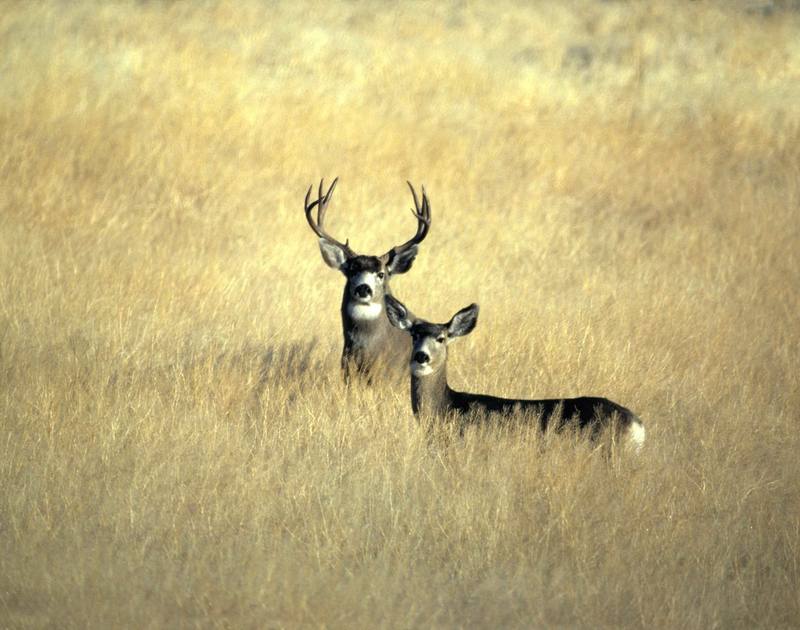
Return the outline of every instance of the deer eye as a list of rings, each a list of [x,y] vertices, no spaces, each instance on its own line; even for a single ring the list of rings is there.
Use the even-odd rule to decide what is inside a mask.
[[[386,274],[382,271],[381,271],[377,273],[377,277],[380,279],[383,279],[385,275]]]
[[[436,340],[438,343],[442,343],[445,341],[445,337],[444,335],[440,335],[440,336],[436,338]]]

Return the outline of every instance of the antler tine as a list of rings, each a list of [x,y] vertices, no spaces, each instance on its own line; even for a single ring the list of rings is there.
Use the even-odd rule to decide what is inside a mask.
[[[323,179],[320,183],[320,197],[321,201],[318,206],[318,224],[321,226],[324,220],[325,213],[327,209],[327,205],[338,181],[338,176],[332,183],[326,194],[322,197],[323,184],[322,186]]]
[[[408,241],[403,244],[393,248],[396,254],[424,240],[430,228],[431,218],[430,204],[425,191],[424,186],[422,186],[422,203],[420,204],[418,197],[414,188],[411,183],[407,181],[410,190],[414,201],[415,209],[410,210],[418,222],[416,234]]]
[[[430,206],[424,186],[421,187],[422,193],[422,205],[420,205],[416,192],[410,182],[407,182],[413,196],[415,208],[411,210],[412,214],[417,218],[429,223],[430,219]]]
[[[309,225],[319,238],[323,239],[342,248],[348,256],[355,256],[355,252],[349,248],[349,239],[344,244],[330,236],[324,229],[323,225],[328,202],[330,201],[332,194],[338,181],[338,176],[332,183],[327,192],[323,194],[324,188],[324,179],[320,180],[317,199],[309,204],[309,201],[313,185],[307,191],[304,204],[306,217]],[[315,223],[312,213],[315,206],[317,209],[317,219]]]
[[[420,207],[416,192],[411,183],[407,179],[407,184],[411,192],[413,198],[416,211],[412,210],[416,215],[420,212]],[[424,192],[424,185],[423,190]]]
[[[321,229],[324,222],[324,219],[327,201],[326,200],[327,195],[323,195],[324,185],[324,178],[321,177],[318,190],[317,217],[317,224]]]
[[[423,204],[422,213],[426,220],[426,223],[429,228],[430,220],[430,204],[425,190],[424,185],[421,186],[423,202],[421,203]]]

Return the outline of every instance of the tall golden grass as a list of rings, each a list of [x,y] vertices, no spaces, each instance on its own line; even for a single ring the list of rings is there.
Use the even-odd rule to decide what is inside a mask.
[[[800,17],[787,2],[756,10],[736,3],[496,2],[471,4],[113,3],[4,3],[0,21],[0,627],[636,627],[800,627],[800,478],[798,425],[800,356]],[[477,330],[451,348],[450,378],[458,388],[510,396],[606,395],[635,410],[646,422],[649,440],[640,457],[605,462],[584,445],[556,437],[483,430],[446,442],[430,444],[412,417],[406,388],[343,388],[339,377],[341,276],[325,267],[301,211],[307,185],[335,175],[342,177],[329,213],[330,229],[364,253],[380,253],[414,231],[405,179],[425,184],[432,202],[434,225],[411,272],[394,282],[394,291],[417,314],[438,322],[474,300],[482,306]]]

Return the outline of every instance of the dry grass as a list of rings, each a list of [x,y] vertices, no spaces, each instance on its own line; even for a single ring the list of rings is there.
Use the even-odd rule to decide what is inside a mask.
[[[4,3],[0,27],[0,627],[706,627],[800,627],[800,387],[800,260],[800,17],[786,1],[759,13],[731,3],[547,2],[530,6],[498,0],[479,4],[307,5],[244,3]],[[569,440],[485,431],[429,446],[411,416],[406,390],[344,390],[338,379],[340,278],[324,266],[300,207],[308,183],[338,174],[342,179],[330,211],[331,230],[368,254],[382,251],[414,229],[404,179],[425,183],[433,203],[434,227],[412,272],[394,283],[395,292],[420,316],[441,321],[472,300],[483,306],[477,330],[451,350],[453,384],[496,394],[539,396],[604,394],[636,410],[647,422],[649,442],[640,460],[624,459],[611,465]]]

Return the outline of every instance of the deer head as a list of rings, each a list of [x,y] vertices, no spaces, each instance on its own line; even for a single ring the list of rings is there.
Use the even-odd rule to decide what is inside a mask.
[[[473,303],[457,312],[448,323],[436,324],[417,318],[398,300],[392,296],[386,296],[387,317],[392,325],[409,333],[412,339],[413,348],[411,353],[410,364],[412,376],[423,377],[438,372],[446,365],[448,344],[457,338],[469,334],[476,327],[479,309],[478,305]]]
[[[408,182],[414,201],[415,209],[411,209],[417,221],[417,232],[412,238],[400,245],[395,246],[381,256],[361,255],[351,249],[347,239],[343,244],[325,231],[324,222],[326,210],[337,182],[338,177],[323,195],[324,185],[320,180],[317,199],[310,203],[312,187],[308,190],[305,200],[305,214],[310,227],[319,238],[319,245],[323,259],[327,265],[342,272],[347,280],[343,307],[353,319],[373,319],[381,314],[385,295],[390,295],[389,280],[393,275],[405,273],[410,269],[418,252],[418,247],[429,231],[431,219],[430,205],[423,187],[421,204],[413,187]],[[316,207],[316,220],[312,214]]]

